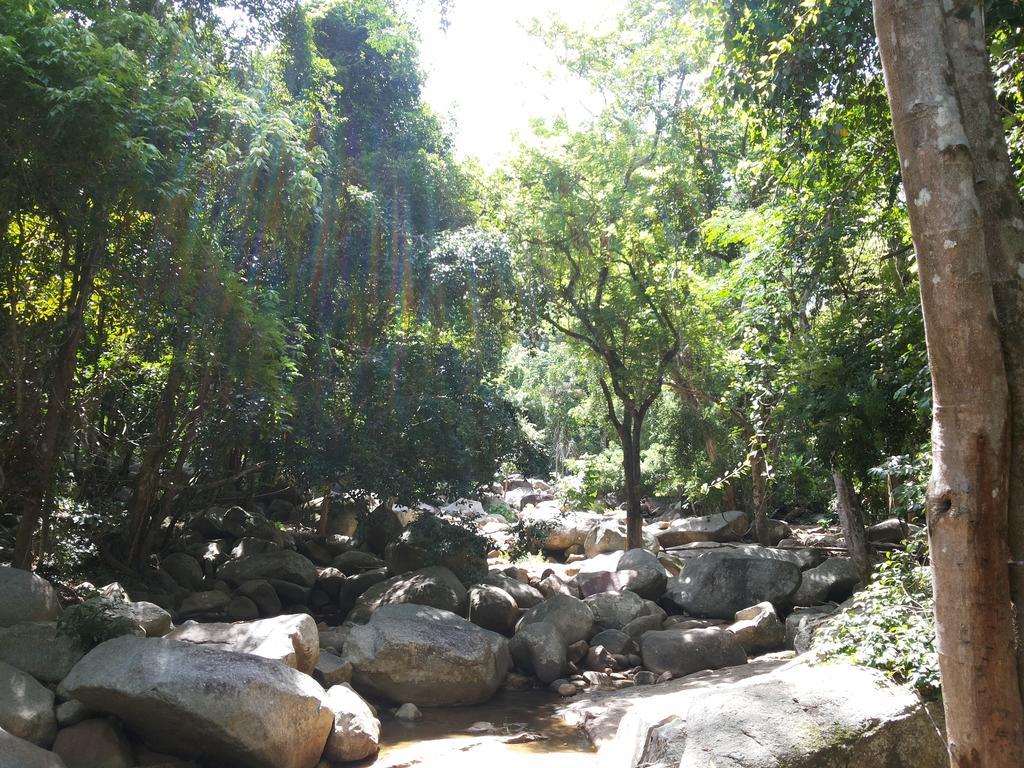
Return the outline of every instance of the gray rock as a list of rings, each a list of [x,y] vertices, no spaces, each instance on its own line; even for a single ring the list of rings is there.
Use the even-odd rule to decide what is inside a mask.
[[[468,592],[453,572],[447,568],[439,566],[431,566],[399,576],[390,585],[380,598],[379,605],[412,603],[436,608],[464,616],[468,605]]]
[[[385,561],[370,553],[355,550],[351,550],[342,553],[333,558],[331,562],[331,567],[335,568],[347,575],[353,575],[367,571],[380,569],[386,566]]]
[[[55,713],[57,722],[60,727],[67,727],[78,723],[93,716],[93,713],[79,701],[72,699],[62,703],[56,707]]]
[[[638,595],[629,591],[615,593],[611,592],[600,593],[589,597],[583,600],[591,610],[595,624],[606,629],[621,629],[636,618],[647,614],[647,607],[643,599]]]
[[[119,604],[114,611],[129,618],[142,628],[147,637],[160,637],[168,633],[172,626],[172,619],[170,613],[154,603],[141,601]]]
[[[30,675],[43,683],[59,683],[83,655],[83,651],[73,638],[56,633],[56,623],[51,622],[20,623],[6,628],[0,628],[0,660]]]
[[[604,553],[624,550],[626,546],[626,532],[624,523],[617,520],[610,520],[597,523],[588,533],[584,542],[584,549],[587,557],[591,558]]]
[[[231,599],[230,595],[218,590],[192,593],[185,597],[178,608],[177,614],[180,620],[196,617],[218,617],[224,613]]]
[[[724,557],[711,553],[687,562],[679,575],[668,582],[668,596],[683,611],[692,615],[726,619],[732,619],[737,611],[763,601],[769,601],[776,605],[784,604],[799,587],[801,576],[799,569],[790,562],[752,557]]]
[[[569,595],[556,594],[526,612],[521,621],[520,627],[535,623],[549,623],[558,629],[567,645],[589,638],[592,632],[594,621],[593,613],[586,603]]]
[[[254,555],[227,562],[218,571],[218,577],[233,586],[238,586],[247,581],[262,579],[272,580],[277,579],[305,587],[311,587],[316,581],[317,574],[314,564],[307,558],[291,550],[280,551]]]
[[[728,627],[744,650],[749,654],[761,653],[781,649],[785,644],[786,631],[785,626],[779,619],[774,607],[770,602],[763,602],[736,613],[734,623]]]
[[[203,570],[198,561],[192,556],[183,552],[175,552],[162,559],[160,563],[160,568],[174,579],[177,584],[184,589],[191,591],[198,591],[202,589],[204,580]]]
[[[658,631],[663,628],[663,616],[656,614],[649,614],[647,615],[639,616],[623,626],[622,631],[635,641],[639,641],[645,632]]]
[[[533,607],[543,601],[544,597],[539,590],[527,584],[521,582],[504,574],[491,572],[480,583],[497,587],[512,596],[519,608],[526,610]]]
[[[25,622],[46,622],[55,621],[61,615],[61,608],[55,591],[48,581],[28,571],[4,566],[0,568],[0,595],[4,596],[0,602],[0,627],[6,627]]]
[[[665,569],[655,555],[645,549],[633,549],[625,552],[617,565],[616,573],[621,576],[626,576],[624,587],[646,599],[657,600],[665,594],[668,576]]]
[[[16,737],[0,728],[0,768],[67,768],[64,762],[56,755],[26,740]]]
[[[734,510],[718,514],[698,517],[683,518],[652,525],[649,529],[662,547],[668,548],[696,542],[726,542],[738,540],[746,533],[750,525],[750,518],[744,511]]]
[[[320,654],[313,672],[313,676],[325,689],[333,686],[351,682],[352,676],[352,666],[350,662],[344,661],[341,657],[329,650],[321,650]]]
[[[376,754],[379,750],[380,732],[380,723],[370,706],[347,684],[341,684],[330,687],[324,698],[325,704],[334,714],[334,724],[324,751],[324,758],[332,762],[347,762],[361,760]]]
[[[28,674],[7,664],[0,663],[0,728],[12,735],[29,741],[47,749],[53,742],[57,729],[53,693]]]
[[[312,674],[319,656],[319,634],[314,620],[308,615],[298,614],[245,622],[229,623],[200,623],[189,622],[177,628],[167,635],[168,639],[190,644],[249,654],[282,662],[287,666],[308,674]]]
[[[826,620],[837,613],[838,607],[829,605],[817,607],[803,607],[797,608],[787,616],[785,623],[785,647],[794,650],[799,654],[806,653],[811,647],[816,630]]]
[[[353,683],[357,690],[398,702],[409,702],[423,706],[441,706],[482,703],[494,695],[509,670],[508,643],[504,637],[479,627],[452,613],[425,606],[410,604],[385,605],[374,613],[367,624],[352,626],[345,637],[342,658],[353,665]]]
[[[53,745],[53,752],[63,759],[68,768],[132,768],[135,764],[131,748],[123,734],[106,719],[88,719],[60,731]]]
[[[513,658],[518,668],[537,677],[543,683],[548,684],[562,677],[567,670],[566,641],[558,628],[547,622],[522,625],[511,640],[510,649]]]
[[[239,595],[234,595],[224,610],[229,621],[251,621],[259,618],[260,612],[254,601],[247,597]]]
[[[280,663],[248,654],[241,654],[164,639],[143,639],[123,637],[99,645],[77,664],[62,686],[67,693],[95,711],[116,715],[152,747],[220,765],[259,768],[312,768],[319,762],[334,716],[322,703],[323,691],[311,678]]]
[[[623,630],[617,629],[606,629],[596,634],[591,640],[591,644],[596,646],[598,645],[603,646],[610,654],[618,654],[627,653],[633,646],[633,638]]]
[[[740,766],[747,768],[945,768],[950,764],[941,727],[941,713],[932,711],[910,690],[894,686],[876,670],[844,664],[818,666],[799,660],[756,675],[758,665],[750,665],[746,678],[733,669],[717,678],[712,674],[603,697],[596,696],[572,705],[571,721],[581,723],[588,735],[599,745],[601,764],[628,766],[641,765],[704,768],[711,766]]]
[[[873,544],[898,544],[921,530],[920,526],[905,523],[897,518],[890,518],[877,524],[867,527],[866,532],[867,540]]]
[[[687,631],[671,630],[648,632],[643,635],[640,641],[641,654],[644,667],[658,675],[668,672],[677,677],[688,675],[701,670],[710,670],[745,664],[747,656],[733,634],[724,628],[714,627]]]
[[[828,602],[842,602],[851,596],[855,588],[861,581],[861,575],[850,557],[830,557],[820,565],[804,572],[800,586],[791,600],[795,605],[806,606],[818,605]]]
[[[513,597],[508,593],[498,587],[490,585],[477,585],[470,588],[468,602],[468,617],[470,621],[486,629],[502,634],[511,634],[514,628],[520,613],[520,609]]]

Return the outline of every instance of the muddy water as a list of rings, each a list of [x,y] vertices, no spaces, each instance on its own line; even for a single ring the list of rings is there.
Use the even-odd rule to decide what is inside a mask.
[[[387,710],[380,708],[382,728],[381,751],[375,762],[366,764],[378,768],[593,768],[597,765],[596,755],[584,733],[564,724],[556,712],[563,700],[544,691],[505,691],[485,704],[472,707],[423,709],[423,718],[414,722],[397,721]]]

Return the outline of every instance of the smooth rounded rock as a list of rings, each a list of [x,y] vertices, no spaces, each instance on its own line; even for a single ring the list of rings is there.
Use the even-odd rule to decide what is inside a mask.
[[[61,608],[55,590],[47,580],[29,571],[3,566],[0,571],[0,627],[6,627],[25,622],[54,622],[61,614]]]
[[[347,684],[340,684],[331,687],[327,692],[324,699],[327,707],[334,713],[334,725],[328,737],[323,757],[332,762],[348,762],[362,760],[379,752],[380,730],[380,723],[370,706]]]
[[[354,625],[347,632],[341,657],[353,665],[353,686],[360,692],[385,698],[395,702],[408,702],[422,706],[440,706],[477,704],[487,700],[497,691],[509,669],[508,643],[504,637],[479,627],[453,613],[426,606],[411,604],[393,604],[379,608],[365,625]]]
[[[28,674],[7,664],[0,662],[0,727],[12,735],[29,741],[44,748],[49,748],[53,741],[57,731],[53,693]]]
[[[103,643],[84,657],[63,682],[63,690],[93,710],[116,715],[153,748],[225,766],[248,768],[311,768],[318,765],[334,716],[322,702],[323,690],[312,678],[275,661],[248,654],[235,653],[166,639],[145,639],[122,637]]]
[[[535,623],[550,623],[559,630],[566,644],[571,644],[580,640],[587,640],[592,632],[595,617],[589,606],[583,601],[569,595],[555,594],[525,613],[519,627]]]

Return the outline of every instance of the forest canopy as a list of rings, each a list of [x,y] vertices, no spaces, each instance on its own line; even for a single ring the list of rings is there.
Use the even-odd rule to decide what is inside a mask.
[[[537,22],[534,33],[601,97],[602,109],[588,121],[539,120],[510,161],[490,173],[454,152],[452,127],[424,102],[416,8],[388,0],[201,4],[4,0],[0,23],[0,105],[5,116],[0,154],[0,281],[4,363],[0,371],[0,450],[4,512],[20,520],[16,560],[53,552],[54,531],[90,519],[124,562],[142,563],[186,510],[218,498],[371,497],[409,504],[469,495],[504,471],[548,476],[581,505],[617,496],[637,520],[645,497],[672,497],[696,513],[748,506],[762,523],[772,511],[802,509],[825,519],[833,515],[837,478],[851,485],[870,519],[920,516],[931,400],[915,265],[870,9],[856,1],[749,4],[631,0],[611,27],[581,31],[555,19]],[[993,5],[987,30],[1012,157],[1021,166],[1019,6]]]

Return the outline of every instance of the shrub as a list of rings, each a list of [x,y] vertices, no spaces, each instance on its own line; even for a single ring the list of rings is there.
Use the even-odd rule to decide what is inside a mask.
[[[839,658],[883,671],[898,682],[909,684],[924,694],[934,696],[940,693],[938,659],[936,651],[931,572],[920,565],[927,551],[923,533],[915,536],[904,549],[891,552],[877,568],[870,585],[854,598],[852,607],[825,621],[815,635],[813,649],[822,660]]]
[[[511,526],[508,532],[507,554],[511,562],[520,562],[534,555],[539,555],[543,553],[543,546],[555,525],[555,521],[536,521],[520,520]]]
[[[443,517],[433,514],[422,514],[405,529],[410,541],[423,544],[424,559],[428,566],[444,565],[452,570],[464,584],[473,584],[487,575],[487,556],[496,546],[494,540],[481,533],[471,524],[455,518]]]
[[[107,598],[97,597],[80,604],[69,607],[63,613],[58,621],[57,633],[72,638],[85,653],[107,640],[129,634],[135,634],[138,628],[136,622],[119,610],[118,604]]]

